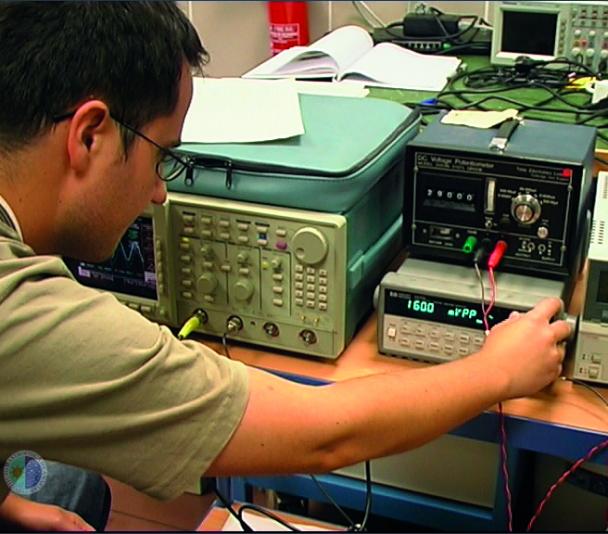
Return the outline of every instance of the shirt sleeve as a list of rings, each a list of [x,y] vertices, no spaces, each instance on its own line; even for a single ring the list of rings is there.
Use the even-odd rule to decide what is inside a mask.
[[[8,495],[9,493],[9,489],[6,484],[3,477],[0,477],[0,507]]]
[[[113,477],[157,498],[173,498],[195,484],[227,443],[242,418],[248,398],[248,374],[244,365],[219,355],[204,345],[191,341],[179,342],[167,328],[153,323],[118,302],[112,295],[85,288],[70,278],[64,265],[58,258],[48,257],[6,275],[0,285],[0,315],[0,358],[3,378],[0,390],[0,458],[6,458],[17,450],[31,449],[45,458],[85,468]]]

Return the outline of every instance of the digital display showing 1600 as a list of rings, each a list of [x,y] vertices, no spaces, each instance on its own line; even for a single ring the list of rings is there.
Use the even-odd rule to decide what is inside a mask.
[[[484,330],[483,315],[479,303],[464,302],[441,297],[437,297],[390,289],[385,289],[385,313],[393,315],[470,328]],[[491,309],[488,319],[490,327],[508,318],[512,310],[496,306]]]

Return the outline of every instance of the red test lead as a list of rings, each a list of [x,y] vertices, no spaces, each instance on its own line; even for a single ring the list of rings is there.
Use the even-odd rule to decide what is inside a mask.
[[[496,244],[493,250],[488,259],[487,265],[488,269],[495,269],[500,263],[502,259],[507,248],[507,243],[503,240],[499,240]]]

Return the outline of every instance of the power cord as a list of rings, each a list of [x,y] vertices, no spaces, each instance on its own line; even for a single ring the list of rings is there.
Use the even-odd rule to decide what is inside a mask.
[[[364,511],[364,516],[361,523],[355,523],[350,517],[339,505],[314,475],[309,475],[326,498],[336,509],[348,523],[347,531],[352,532],[366,532],[367,525],[370,515],[372,504],[372,492],[371,469],[371,464],[368,459],[365,463],[365,473],[366,495]]]
[[[334,507],[343,518],[346,522],[348,526],[347,529],[349,531],[354,531],[355,527],[355,524],[348,514],[344,510],[335,500],[327,490],[323,486],[315,475],[310,475],[311,478],[321,492],[325,497]]]
[[[248,503],[243,505],[239,508],[238,515],[243,523],[244,521],[243,515],[246,510],[252,510],[265,516],[273,520],[286,528],[291,531],[300,532],[301,530],[287,522],[277,515],[270,511],[264,508],[250,503]]]
[[[242,516],[235,511],[232,505],[220,491],[215,487],[214,491],[216,495],[222,504],[237,521],[240,525],[244,532],[255,532],[247,523],[242,517]]]
[[[559,378],[564,381],[569,381],[584,388],[588,390],[600,399],[607,408],[608,406],[608,400],[594,388],[589,385],[583,381],[576,379],[563,376]]]
[[[417,6],[413,13],[406,13],[404,19],[387,25],[383,22],[362,2],[352,2],[366,23],[374,30],[383,34],[379,40],[410,48],[410,41],[421,43],[440,43],[437,48],[426,47],[419,50],[425,53],[440,54],[483,52],[489,52],[489,42],[474,42],[482,26],[491,28],[490,24],[484,19],[476,15],[449,15],[434,7],[421,4]],[[375,25],[361,9],[362,5],[368,12],[381,26]],[[460,22],[470,20],[464,28],[460,29]],[[412,32],[413,26],[417,26],[418,30]],[[450,25],[450,30],[445,26]]]
[[[558,479],[549,489],[537,507],[533,516],[527,525],[526,532],[532,531],[535,523],[542,512],[546,504],[557,489],[561,485],[577,470],[585,463],[604,450],[608,448],[608,439],[607,439],[590,449],[587,454],[580,458],[566,471],[561,475]]]

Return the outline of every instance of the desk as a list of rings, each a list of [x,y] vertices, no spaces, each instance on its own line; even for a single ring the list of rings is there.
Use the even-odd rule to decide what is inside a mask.
[[[520,115],[527,118],[554,122],[575,123],[576,119],[574,113],[564,113],[569,109],[573,109],[566,102],[579,106],[590,103],[591,95],[585,91],[572,91],[559,93],[564,100],[554,99],[546,105],[557,112],[537,110],[521,110],[526,106],[531,106],[547,98],[551,94],[542,88],[534,87],[515,88],[502,91],[498,94],[498,85],[486,87],[477,94],[468,91],[463,98],[452,92],[462,91],[465,87],[461,80],[449,83],[441,93],[381,88],[370,88],[370,96],[391,100],[412,106],[428,99],[432,99],[441,94],[441,102],[457,109],[465,108],[470,109],[502,110],[508,108],[515,108],[520,110]],[[468,72],[492,66],[488,56],[465,56],[461,58]],[[604,137],[608,127],[607,114],[600,114],[587,124],[602,129]],[[597,149],[605,153],[597,155],[605,160],[608,147],[608,138],[602,139],[598,136]],[[478,106],[467,107],[467,102],[475,102],[485,97],[491,98]],[[515,100],[516,103],[504,101],[493,97],[491,90],[496,90],[496,96],[505,97]]]
[[[608,409],[590,391],[569,382],[559,381],[546,390],[532,397],[509,400],[503,404],[510,452],[513,484],[517,484],[517,451],[532,451],[572,460],[580,458],[594,446],[605,440],[608,434]],[[395,358],[379,354],[377,350],[376,317],[372,314],[338,360],[317,360],[239,345],[230,346],[230,356],[249,365],[265,369],[300,382],[319,384],[379,373],[407,369],[414,369],[428,364]],[[451,530],[457,528],[487,530],[504,529],[504,504],[499,476],[494,509],[490,510],[433,497],[428,498],[414,492],[384,487],[374,490],[375,499],[374,512],[389,517],[416,522],[436,528]],[[230,491],[234,499],[247,500],[246,484],[279,490],[310,498],[318,493],[307,476],[263,477],[231,480]],[[496,407],[492,408],[454,430],[452,434],[489,442],[498,442]],[[343,505],[363,502],[363,482],[326,474],[321,479],[335,498]],[[579,306],[583,284],[579,283],[573,299],[573,307]],[[593,461],[607,463],[608,451],[604,451]],[[221,354],[223,349],[216,343],[209,343]]]

